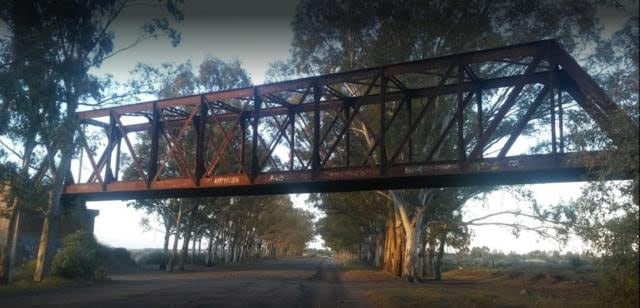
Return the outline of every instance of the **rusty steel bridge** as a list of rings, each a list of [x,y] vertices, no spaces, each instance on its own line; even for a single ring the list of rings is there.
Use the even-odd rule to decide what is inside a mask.
[[[77,131],[84,152],[80,157],[80,171],[64,187],[64,198],[95,200],[316,192],[577,181],[589,179],[591,170],[600,166],[605,151],[578,151],[567,142],[568,112],[584,112],[614,144],[622,143],[624,134],[618,125],[620,109],[597,84],[555,40],[547,40],[499,48],[250,87],[140,103],[77,113],[80,126]],[[536,142],[543,142],[542,151],[531,153],[513,146],[519,140],[527,144],[524,132],[537,129]],[[83,164],[89,171],[82,175]],[[95,137],[102,142],[91,144]],[[85,137],[92,132],[94,138]]]

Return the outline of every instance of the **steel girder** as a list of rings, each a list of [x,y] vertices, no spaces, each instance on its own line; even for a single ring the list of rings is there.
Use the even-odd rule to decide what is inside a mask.
[[[627,132],[620,129],[621,110],[557,42],[548,40],[424,60],[243,88],[81,112],[76,113],[80,122],[78,133],[86,159],[81,155],[77,180],[64,187],[64,196],[88,200],[338,191],[577,181],[588,179],[590,169],[599,167],[606,151],[568,152],[565,143],[566,109],[572,106],[585,112],[615,144],[621,142]],[[549,130],[547,153],[509,155],[514,143],[532,123]],[[106,142],[106,146],[92,146],[84,135],[91,130]],[[91,175],[82,177],[82,162],[89,163]],[[122,166],[125,153],[130,160],[129,166]]]

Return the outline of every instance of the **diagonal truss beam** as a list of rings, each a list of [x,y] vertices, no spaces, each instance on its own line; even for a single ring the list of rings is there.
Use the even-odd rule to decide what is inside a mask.
[[[80,129],[80,140],[91,169],[87,182],[66,183],[65,195],[94,196],[152,196],[152,192],[167,196],[216,195],[234,193],[246,194],[303,191],[347,191],[359,189],[434,187],[494,183],[519,183],[524,181],[583,180],[606,153],[595,151],[566,153],[564,143],[564,108],[582,108],[616,145],[621,143],[627,127],[637,132],[637,127],[578,64],[554,41],[542,41],[315,77],[83,112],[77,113],[80,125],[97,127],[106,134],[106,146],[99,155],[91,151]],[[506,156],[533,118],[550,128],[551,153]],[[128,168],[137,170],[140,180],[119,180],[120,145],[123,140],[134,162]],[[136,153],[131,133],[148,134],[151,141],[149,157]],[[175,161],[176,172],[163,177],[169,160]],[[496,157],[483,157],[484,149],[498,147]],[[192,126],[195,142],[187,141],[187,129]],[[424,127],[438,132],[427,134],[417,132]],[[160,162],[158,152],[166,145],[166,153]],[[445,120],[432,112],[446,110]],[[145,120],[132,123],[122,123],[136,117]],[[576,101],[578,105],[563,103],[563,98]],[[275,150],[281,146],[289,148],[285,154]],[[539,110],[548,101],[548,110]]]

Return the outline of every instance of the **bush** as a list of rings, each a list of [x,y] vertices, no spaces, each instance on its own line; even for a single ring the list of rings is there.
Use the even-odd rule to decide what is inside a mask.
[[[145,250],[135,254],[134,258],[136,263],[141,266],[159,265],[165,260],[166,262],[166,257],[164,256],[164,252],[161,250]]]
[[[15,281],[24,281],[22,280],[28,281],[32,280],[33,276],[34,271],[35,272],[36,265],[36,261],[37,260],[34,259],[30,260],[21,267],[16,269],[16,271],[12,279]]]
[[[101,248],[92,234],[83,231],[79,231],[68,235],[64,238],[62,247],[55,256],[52,263],[52,275],[68,278],[99,279],[104,278],[105,269],[104,262],[104,249]]]
[[[585,263],[579,255],[571,255],[570,257],[569,255],[568,262],[569,264],[574,271],[578,271]]]

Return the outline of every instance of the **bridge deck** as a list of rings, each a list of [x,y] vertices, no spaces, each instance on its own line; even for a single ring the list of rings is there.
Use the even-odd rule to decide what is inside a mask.
[[[389,169],[387,175],[381,176],[378,168],[340,168],[323,170],[314,176],[311,171],[279,172],[270,172],[261,174],[253,181],[246,175],[228,175],[210,178],[196,186],[191,178],[180,178],[157,181],[148,190],[144,181],[122,181],[108,184],[105,189],[98,183],[69,185],[66,191],[66,197],[79,197],[84,200],[105,200],[176,197],[200,197],[234,195],[257,195],[290,193],[335,192],[383,189],[407,189],[429,187],[451,187],[520,184],[585,181],[592,179],[593,171],[597,169],[606,152],[579,153],[556,155],[529,155],[504,158],[488,158],[461,165],[456,161],[398,165]],[[626,178],[621,174],[620,179]]]

